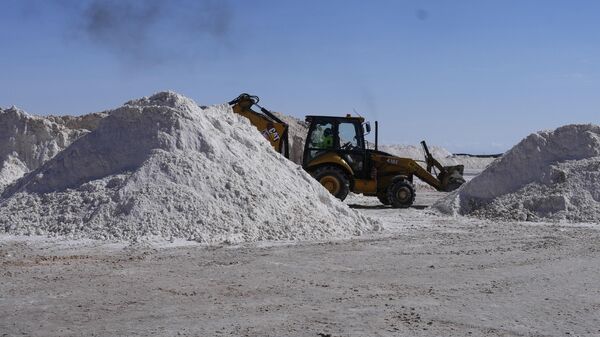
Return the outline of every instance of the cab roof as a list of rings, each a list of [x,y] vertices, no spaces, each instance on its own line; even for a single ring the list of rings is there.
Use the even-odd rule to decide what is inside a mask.
[[[309,115],[305,117],[305,121],[310,123],[310,122],[322,120],[323,121],[337,121],[356,122],[363,123],[365,118],[357,116],[352,116],[349,114],[343,117],[337,116],[329,116],[313,115]]]

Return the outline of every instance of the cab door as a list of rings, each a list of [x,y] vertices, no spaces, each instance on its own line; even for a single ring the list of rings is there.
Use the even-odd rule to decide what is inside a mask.
[[[335,142],[337,138],[335,136],[335,125],[334,121],[327,120],[323,120],[312,124],[309,130],[305,144],[305,149],[303,159],[303,166],[306,167],[311,161],[317,157],[330,151],[335,151],[336,149]]]
[[[370,171],[367,166],[366,150],[361,124],[351,121],[342,121],[344,120],[336,122],[336,138],[334,142],[336,150],[341,157],[344,158],[353,170],[357,179],[367,179],[370,175]]]

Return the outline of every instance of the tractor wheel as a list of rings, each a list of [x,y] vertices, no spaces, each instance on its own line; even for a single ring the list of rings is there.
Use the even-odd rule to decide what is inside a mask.
[[[343,201],[347,196],[349,192],[349,180],[345,172],[340,169],[336,167],[330,166],[326,166],[318,168],[310,174],[333,195],[337,198]]]
[[[387,189],[382,192],[379,192],[377,195],[377,197],[382,204],[385,205],[391,205],[391,203],[388,197],[387,193]]]
[[[414,202],[415,196],[414,188],[411,183],[405,180],[398,180],[390,185],[387,190],[387,197],[391,205],[395,208],[407,208],[411,206]]]

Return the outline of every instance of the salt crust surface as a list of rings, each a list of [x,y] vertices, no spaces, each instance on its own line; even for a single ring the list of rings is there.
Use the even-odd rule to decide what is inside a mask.
[[[600,222],[600,125],[567,125],[552,131],[543,131],[532,134],[524,139],[472,180],[436,203],[433,207],[445,213],[514,220],[550,220],[578,222]]]
[[[136,241],[150,236],[171,239],[183,238],[204,243],[235,243],[268,240],[297,240],[339,238],[379,229],[379,224],[351,209],[331,196],[325,189],[298,166],[279,155],[245,118],[234,114],[228,105],[219,105],[202,109],[194,102],[173,92],[163,92],[150,97],[128,102],[123,106],[108,113],[95,130],[81,137],[51,159],[6,189],[0,199],[0,229],[8,233],[61,235],[66,237]]]

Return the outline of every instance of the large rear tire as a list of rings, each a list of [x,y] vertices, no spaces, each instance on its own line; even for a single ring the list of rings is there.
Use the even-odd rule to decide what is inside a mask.
[[[347,196],[349,192],[350,188],[349,180],[345,172],[338,168],[333,166],[324,166],[317,169],[310,174],[333,195],[337,198],[343,201]]]
[[[397,180],[388,187],[387,192],[387,197],[391,204],[395,208],[406,208],[410,207],[413,203],[415,199],[415,193],[413,185],[409,182],[405,180]]]

